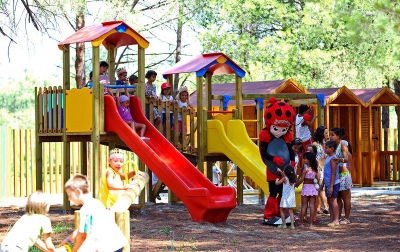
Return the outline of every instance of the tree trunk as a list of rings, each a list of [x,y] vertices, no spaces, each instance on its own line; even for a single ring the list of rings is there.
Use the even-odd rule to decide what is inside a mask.
[[[181,45],[182,39],[182,30],[183,24],[182,20],[183,16],[183,2],[181,1],[179,1],[179,11],[178,18],[177,37],[176,56],[176,63],[178,63],[181,59],[181,51],[182,43]],[[179,82],[179,74],[175,74],[174,82],[173,87],[173,92],[174,96],[176,96],[178,92]]]
[[[86,80],[85,75],[85,48],[84,43],[77,43],[76,46],[76,58],[75,62],[76,74],[76,84],[77,88],[82,88],[85,84]],[[76,32],[85,26],[84,14],[84,10],[82,9],[77,12],[76,21]]]

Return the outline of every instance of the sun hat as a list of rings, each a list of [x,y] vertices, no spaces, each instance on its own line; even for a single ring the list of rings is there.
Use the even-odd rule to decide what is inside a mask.
[[[119,99],[120,103],[122,103],[130,99],[125,95],[121,95]]]

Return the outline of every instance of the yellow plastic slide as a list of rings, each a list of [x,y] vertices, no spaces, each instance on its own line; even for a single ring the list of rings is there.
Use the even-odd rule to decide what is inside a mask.
[[[259,148],[249,137],[246,130],[245,125],[242,120],[230,120],[227,124],[227,135],[225,132],[223,124],[218,120],[207,120],[207,147],[209,153],[223,153],[232,161],[248,176],[263,190],[267,196],[269,192],[268,182],[266,180],[266,167],[260,156]],[[296,207],[297,209],[301,201],[301,187],[296,188]]]

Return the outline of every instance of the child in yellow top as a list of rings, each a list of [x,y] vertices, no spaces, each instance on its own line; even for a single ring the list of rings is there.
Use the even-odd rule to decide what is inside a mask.
[[[101,179],[101,183],[100,194],[99,199],[107,209],[111,208],[115,203],[118,200],[120,191],[128,189],[133,188],[130,184],[123,186],[122,180],[125,180],[125,175],[121,168],[123,168],[124,162],[124,157],[123,152],[116,150],[112,150],[109,157],[108,161],[110,167],[106,169],[102,175]],[[136,175],[135,169],[127,174],[129,179]],[[145,178],[145,173],[140,171],[139,170],[139,174]]]

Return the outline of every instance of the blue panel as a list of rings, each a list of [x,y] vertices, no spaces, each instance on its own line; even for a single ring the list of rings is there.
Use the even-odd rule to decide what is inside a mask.
[[[196,74],[199,78],[200,77],[204,76],[208,69],[212,66],[218,63],[217,61],[214,61],[205,67],[197,71]]]
[[[223,95],[223,110],[227,110],[228,103],[231,98],[231,96],[229,95]]]
[[[317,98],[319,99],[321,104],[321,108],[324,108],[325,107],[324,103],[325,105],[325,95],[323,94],[317,94]]]
[[[135,85],[131,86],[119,85],[107,85],[107,87],[112,88],[136,88],[136,86]]]
[[[116,31],[120,33],[125,33],[123,32],[127,31],[128,27],[123,24],[122,24],[115,28]]]
[[[4,127],[0,127],[1,141],[0,139],[1,151],[0,153],[1,157],[0,169],[1,175],[0,185],[1,187],[1,192],[0,199],[7,197],[6,196],[6,128]]]
[[[225,64],[230,66],[236,73],[239,77],[243,78],[246,74],[246,72],[245,72],[238,67],[230,61],[228,59],[225,63]]]
[[[163,75],[163,78],[166,79],[167,79],[167,75]]]
[[[260,108],[258,109],[263,110],[264,106],[264,98],[256,98],[256,107],[257,109],[257,104],[259,104]]]

